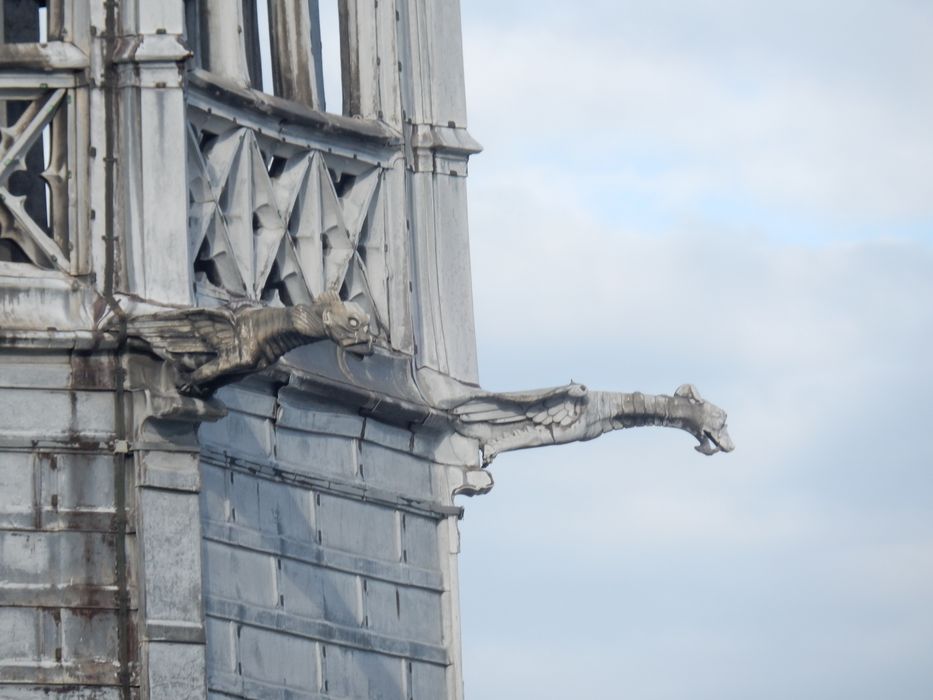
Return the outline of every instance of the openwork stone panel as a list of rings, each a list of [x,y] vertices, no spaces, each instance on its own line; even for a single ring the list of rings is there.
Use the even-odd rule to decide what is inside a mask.
[[[237,128],[218,134],[190,127],[188,132],[189,228],[190,251],[197,289],[203,298],[242,299],[274,305],[309,303],[325,291],[338,292],[342,299],[358,303],[369,313],[382,337],[387,337],[389,327],[388,274],[385,257],[388,244],[380,200],[385,169],[380,166],[312,149],[289,149],[290,153],[279,153],[262,145],[252,129]]]
[[[7,103],[8,126],[0,128],[0,238],[5,242],[3,249],[10,262],[28,262],[43,268],[70,271],[68,221],[67,113],[62,107],[69,100],[65,89],[43,91],[30,101],[12,101]],[[49,155],[47,163],[43,151],[43,135],[45,131]]]

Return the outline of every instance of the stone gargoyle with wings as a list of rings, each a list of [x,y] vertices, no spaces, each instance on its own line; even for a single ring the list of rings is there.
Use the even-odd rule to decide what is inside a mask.
[[[538,446],[588,440],[613,430],[639,426],[659,426],[679,428],[688,432],[700,441],[695,449],[706,455],[732,451],[734,447],[726,426],[727,415],[722,409],[702,399],[696,388],[689,384],[681,385],[672,396],[614,392],[588,391],[584,385],[572,383],[566,386],[530,392],[508,393],[480,392],[446,407],[456,419],[454,427],[459,433],[480,441],[484,466],[488,464],[501,452]]]
[[[368,314],[357,303],[341,301],[333,291],[318,296],[312,304],[302,304],[284,308],[256,307],[233,309],[225,307],[184,309],[130,317],[126,321],[126,334],[129,339],[140,341],[153,353],[176,367],[178,389],[182,394],[205,395],[245,374],[265,369],[293,348],[329,338],[346,351],[362,355],[371,354],[373,337]]]

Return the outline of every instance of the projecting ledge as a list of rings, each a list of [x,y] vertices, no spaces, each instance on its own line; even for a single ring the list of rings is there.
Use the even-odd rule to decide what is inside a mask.
[[[135,35],[119,40],[114,55],[114,63],[120,63],[177,62],[185,60],[193,55],[191,51],[180,36],[165,33],[163,34],[149,34]]]
[[[468,468],[464,469],[449,467],[447,471],[449,493],[453,496],[474,496],[483,495],[491,491],[494,485],[494,480],[492,474],[484,468]]]
[[[483,149],[480,143],[473,138],[465,128],[450,126],[442,126],[426,124],[410,124],[410,134],[412,146],[418,148],[429,148],[436,151],[462,155],[464,157],[480,153]]]
[[[205,640],[204,628],[200,621],[170,620],[147,620],[145,628],[148,641],[182,643],[203,644]]]
[[[400,146],[402,142],[401,134],[383,123],[375,120],[350,117],[318,111],[304,105],[253,89],[243,87],[224,77],[201,69],[188,71],[188,80],[192,90],[189,94],[189,102],[199,108],[220,113],[227,111],[233,113],[240,110],[276,118],[280,124],[292,127],[310,127],[329,136],[345,137],[374,143],[381,146]]]
[[[79,279],[57,271],[40,269],[28,264],[0,262],[0,298],[4,299],[0,313],[0,326],[2,330],[3,344],[14,344],[17,338],[32,338],[38,340],[46,336],[54,343],[56,336],[62,333],[87,335],[94,326],[94,308],[100,297],[90,285]]]
[[[409,128],[410,160],[412,169],[416,172],[438,172],[442,174],[458,176],[467,176],[467,162],[470,156],[482,152],[482,147],[469,133],[465,128],[424,124],[410,124]]]
[[[45,331],[31,330],[20,330],[5,328],[0,331],[0,348],[26,349],[33,350],[79,350],[83,351],[98,350],[111,350],[118,346],[117,337],[113,334],[79,330],[49,330]]]
[[[280,374],[288,382],[290,387],[345,404],[358,410],[361,415],[373,417],[388,423],[402,426],[441,423],[446,419],[428,403],[412,377],[410,356],[388,350],[377,349],[371,356],[361,359],[343,352],[331,343],[319,343],[298,348],[287,355],[271,372]]]
[[[57,70],[80,70],[89,67],[89,57],[72,43],[54,41],[45,43],[10,43],[0,44],[0,68],[13,68],[17,69],[50,71]]]
[[[199,464],[199,453],[195,451],[187,452],[174,451],[170,452],[155,450],[147,450],[140,453],[139,458],[139,471],[138,482],[139,486],[175,491],[196,493],[200,491],[201,483]]]

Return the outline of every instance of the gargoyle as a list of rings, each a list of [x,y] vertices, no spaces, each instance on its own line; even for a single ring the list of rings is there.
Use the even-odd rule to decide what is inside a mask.
[[[734,447],[726,426],[727,415],[722,409],[702,399],[695,387],[685,383],[672,396],[611,392],[590,392],[581,384],[573,383],[567,386],[533,392],[513,393],[482,392],[448,408],[455,418],[454,427],[459,433],[479,440],[482,446],[483,461],[486,466],[501,452],[545,445],[589,440],[609,431],[638,426],[662,426],[684,429],[700,441],[695,449],[706,455],[732,451]]]
[[[329,338],[345,350],[363,355],[371,353],[373,336],[370,332],[368,314],[355,303],[341,301],[334,292],[319,295],[312,304],[278,308],[194,308],[132,317],[127,320],[126,330],[128,338],[140,340],[156,355],[174,365],[178,371],[177,383],[180,393],[204,396],[241,375],[265,369],[293,348]]]

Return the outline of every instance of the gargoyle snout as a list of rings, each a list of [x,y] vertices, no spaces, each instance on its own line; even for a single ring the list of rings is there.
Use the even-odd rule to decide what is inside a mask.
[[[714,430],[704,430],[700,439],[700,444],[694,447],[696,450],[706,455],[712,455],[721,452],[727,453],[733,451],[735,447],[727,428],[724,424],[721,428]]]
[[[734,450],[735,446],[730,436],[726,427],[724,426],[719,432],[716,438],[716,443],[722,452],[730,452]]]

